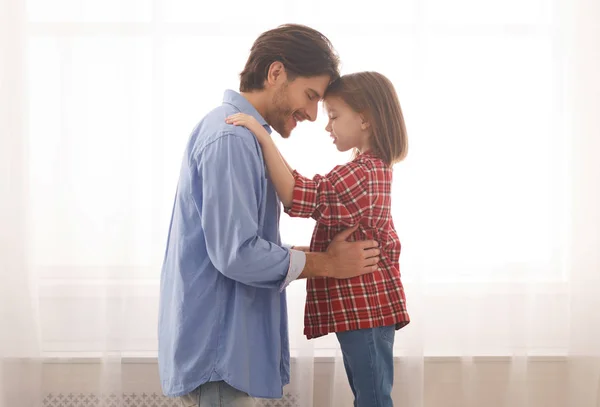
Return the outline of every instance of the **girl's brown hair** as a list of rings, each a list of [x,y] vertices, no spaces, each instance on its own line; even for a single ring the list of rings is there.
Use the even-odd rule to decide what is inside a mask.
[[[363,116],[370,125],[370,143],[372,151],[388,165],[392,165],[402,160],[406,157],[408,146],[407,134],[403,115],[398,97],[394,87],[390,80],[382,74],[375,72],[361,72],[341,76],[331,84],[324,97],[335,96],[339,97],[355,111]]]

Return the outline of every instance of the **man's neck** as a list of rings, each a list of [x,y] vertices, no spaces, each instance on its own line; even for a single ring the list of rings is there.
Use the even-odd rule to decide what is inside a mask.
[[[267,119],[267,111],[266,107],[267,105],[266,95],[264,91],[257,91],[253,92],[240,92],[241,95],[249,101],[252,105],[265,120]]]

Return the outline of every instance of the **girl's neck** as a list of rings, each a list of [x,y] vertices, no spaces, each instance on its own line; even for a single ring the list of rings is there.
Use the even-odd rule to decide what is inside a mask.
[[[368,142],[364,142],[366,143],[364,145],[360,147],[356,147],[356,151],[357,150],[359,154],[363,154],[367,152],[371,151],[371,148]]]

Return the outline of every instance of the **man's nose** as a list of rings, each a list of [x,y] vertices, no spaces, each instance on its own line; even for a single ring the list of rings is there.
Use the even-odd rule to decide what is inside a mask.
[[[313,103],[307,108],[305,113],[309,121],[313,122],[317,119],[318,111],[318,103]]]

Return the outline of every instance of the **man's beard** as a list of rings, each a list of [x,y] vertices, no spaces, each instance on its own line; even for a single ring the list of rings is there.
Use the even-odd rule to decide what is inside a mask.
[[[273,111],[269,115],[269,123],[274,130],[284,138],[288,138],[292,132],[286,128],[287,121],[293,112],[289,105],[289,101],[287,96],[288,88],[287,82],[277,91],[273,97],[272,103],[274,107]]]

